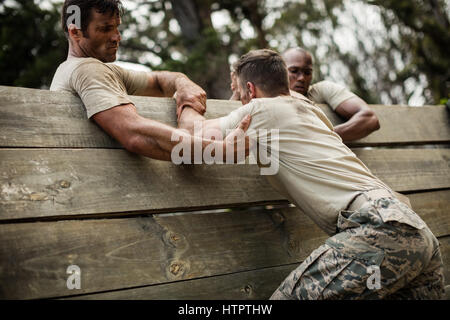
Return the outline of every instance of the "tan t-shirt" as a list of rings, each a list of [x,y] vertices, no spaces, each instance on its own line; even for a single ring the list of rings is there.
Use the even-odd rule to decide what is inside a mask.
[[[271,159],[279,159],[279,172],[272,176],[267,176],[274,188],[307,214],[324,230],[329,234],[335,234],[337,218],[340,211],[345,209],[353,198],[363,191],[373,189],[384,188],[390,190],[390,188],[377,178],[370,171],[342,141],[339,135],[332,130],[332,125],[321,110],[304,99],[287,96],[282,97],[253,99],[250,103],[239,108],[224,117],[220,118],[222,134],[226,136],[226,129],[236,128],[242,118],[247,114],[251,114],[252,118],[249,130],[254,129],[259,140],[261,133],[258,129],[279,129],[278,137],[270,135],[266,138],[268,151]],[[265,140],[261,139],[258,143]]]
[[[106,110],[119,105],[133,103],[127,95],[139,95],[139,92],[145,89],[148,83],[148,72],[127,70],[111,63],[104,63],[94,58],[70,58],[59,66],[53,78],[50,90],[55,91],[67,91],[78,95],[82,100],[86,110],[88,118],[101,111]]]
[[[327,104],[334,110],[344,101],[357,96],[353,93],[343,86],[334,83],[329,81],[322,81],[310,86],[307,93],[307,97],[314,102],[320,104]]]

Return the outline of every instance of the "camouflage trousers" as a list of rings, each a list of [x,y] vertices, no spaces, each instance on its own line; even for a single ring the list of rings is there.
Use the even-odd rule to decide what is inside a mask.
[[[441,299],[445,295],[443,269],[443,265],[438,241],[423,221],[409,208],[394,197],[386,197],[368,201],[358,211],[341,211],[338,217],[337,228],[338,233],[326,240],[325,244],[317,249],[298,267],[289,275],[272,295],[272,300],[351,299]]]

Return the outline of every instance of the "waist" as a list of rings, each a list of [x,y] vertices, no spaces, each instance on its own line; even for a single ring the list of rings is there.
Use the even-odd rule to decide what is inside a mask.
[[[425,223],[412,209],[407,197],[387,189],[376,189],[363,192],[354,198],[352,202],[347,207],[348,212],[355,212],[357,216],[360,215],[370,214],[379,216],[382,219],[383,223],[392,222],[397,222],[401,224],[405,224],[417,229],[422,229],[426,227]]]
[[[376,199],[385,198],[396,198],[396,195],[389,191],[385,189],[373,189],[375,190],[371,190],[363,192],[357,196],[351,201],[346,210],[355,211],[357,211],[363,207],[369,201],[378,200]]]

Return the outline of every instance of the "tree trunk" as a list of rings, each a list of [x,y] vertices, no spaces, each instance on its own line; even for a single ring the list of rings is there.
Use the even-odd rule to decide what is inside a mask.
[[[219,41],[211,41],[217,35],[212,25],[211,17],[210,2],[206,0],[171,0],[174,15],[181,29],[189,55],[195,57],[199,55],[203,61],[200,65],[202,70],[192,70],[188,76],[194,81],[204,88],[209,98],[220,99],[227,99],[231,96],[229,70],[228,53],[225,47],[220,45]]]

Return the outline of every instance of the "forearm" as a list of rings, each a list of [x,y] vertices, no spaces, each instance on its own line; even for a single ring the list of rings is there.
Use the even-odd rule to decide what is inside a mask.
[[[334,127],[334,131],[339,134],[344,141],[351,141],[360,139],[365,137],[374,131],[379,129],[379,123],[377,117],[371,112],[360,112],[362,113],[357,113],[346,122],[341,124]]]
[[[187,76],[181,73],[177,72],[161,71],[152,73],[155,78],[156,84],[165,97],[172,97],[179,88],[186,82],[191,82],[187,77]]]
[[[178,128],[187,130],[192,136],[194,133],[194,126],[196,122],[199,123],[203,123],[204,120],[205,122],[205,117],[201,115],[191,107],[185,107],[182,112],[180,118],[178,122]]]
[[[133,146],[132,151],[139,154],[162,160],[170,161],[174,161],[173,156],[182,157],[184,152],[189,152],[188,156],[192,163],[199,163],[203,162],[203,151],[212,143],[210,155],[216,157],[216,150],[225,150],[224,142],[205,139],[200,135],[194,136],[185,130],[177,129],[161,123],[149,119],[145,119],[137,125],[138,129],[135,134],[133,140]],[[221,153],[217,155],[221,158]],[[174,150],[175,146],[178,148]]]
[[[128,120],[128,138],[124,139],[126,149],[133,152],[156,159],[177,162],[182,156],[184,161],[190,159],[192,163],[202,163],[207,161],[203,157],[205,154],[210,156],[207,162],[211,164],[211,158],[214,162],[227,161],[227,152],[235,161],[242,161],[236,156],[243,154],[244,156],[248,155],[249,141],[248,137],[244,137],[243,132],[247,130],[252,117],[248,116],[242,120],[238,127],[232,134],[228,135],[226,141],[222,141],[218,138],[205,139],[202,134],[191,135],[188,131],[174,128],[165,124],[135,115]],[[218,119],[208,120],[212,126],[208,130],[218,126]],[[183,152],[189,152],[190,155],[183,156]]]
[[[124,145],[126,149],[132,152],[148,157],[160,160],[169,161],[171,160],[171,150],[176,143],[171,141],[171,138],[174,128],[152,120],[144,118],[140,118],[134,122],[130,131],[132,132]]]

